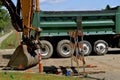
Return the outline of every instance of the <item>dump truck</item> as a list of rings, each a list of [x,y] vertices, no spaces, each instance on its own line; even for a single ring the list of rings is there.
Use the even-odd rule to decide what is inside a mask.
[[[84,35],[82,43],[79,36],[79,40],[83,45],[83,50],[79,51],[85,55],[89,55],[92,53],[94,53],[98,55],[103,55],[107,53],[108,51],[108,47],[112,47],[112,48],[116,47],[119,48],[120,46],[120,8],[118,5],[117,7],[102,9],[103,10],[81,11],[41,11],[39,14],[39,24],[40,26],[43,30],[40,35],[41,36],[40,39],[41,43],[45,46],[42,50],[42,55],[44,58],[48,58],[55,54],[59,55],[61,57],[65,57],[63,58],[70,57],[74,52],[74,51],[69,44],[70,40],[70,38],[68,32],[67,34],[68,30],[72,31],[76,30],[78,26],[76,25],[79,24],[76,19],[81,18],[81,27]],[[36,26],[36,20],[38,17],[36,13],[34,13],[34,17],[32,23],[32,25]]]

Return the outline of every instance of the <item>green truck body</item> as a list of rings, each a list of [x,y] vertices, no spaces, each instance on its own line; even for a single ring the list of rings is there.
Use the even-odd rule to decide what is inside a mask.
[[[117,39],[118,39],[119,39],[120,27],[120,8],[118,5],[117,7],[106,10],[90,11],[42,11],[39,13],[39,17],[37,13],[34,13],[33,23],[32,21],[33,26],[35,26],[39,25],[43,30],[40,35],[42,37],[40,38],[50,42],[54,48],[53,44],[54,40],[55,41],[56,38],[56,43],[54,43],[55,44],[57,44],[54,46],[58,46],[59,42],[62,40],[69,40],[68,30],[73,31],[78,28],[77,23],[77,21],[76,21],[78,17],[81,17],[82,19],[82,25],[81,25],[83,32],[85,36],[84,35],[86,41],[91,42],[89,43],[93,46],[95,46],[94,43],[96,43],[98,39],[99,40],[98,42],[102,40],[102,44],[103,42],[107,43],[108,46],[111,46],[112,44],[112,42],[111,42],[105,38],[107,38],[113,40],[113,42],[113,44],[117,40],[117,41],[116,45],[120,44],[119,43]],[[95,40],[91,40],[89,39],[94,38],[95,36]],[[36,19],[39,19],[40,22],[36,22],[39,21]],[[63,58],[64,56],[61,55],[61,52],[60,54]],[[115,38],[115,41],[113,39]],[[119,47],[118,45],[117,47]],[[58,50],[57,52],[59,52]],[[102,54],[101,52],[100,54]],[[99,52],[98,53],[99,55]]]

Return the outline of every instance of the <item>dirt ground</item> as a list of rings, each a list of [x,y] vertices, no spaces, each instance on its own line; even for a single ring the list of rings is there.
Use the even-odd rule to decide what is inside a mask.
[[[94,68],[86,69],[86,71],[90,71],[94,72],[101,71],[105,71],[105,73],[93,74],[88,74],[88,78],[83,79],[86,80],[120,80],[120,50],[118,51],[109,51],[108,54],[107,54],[103,56],[98,56],[93,55],[85,57],[86,65],[94,65],[98,67]],[[71,58],[49,58],[51,59],[46,59],[42,60],[43,66],[46,67],[44,66],[48,67],[53,66],[57,67],[61,66],[65,67],[66,66],[71,66]],[[14,50],[0,50],[0,71],[2,71],[2,69],[8,62],[10,57],[6,55],[10,55],[12,54]],[[38,65],[32,68],[29,69],[32,70],[34,72],[38,72]],[[77,66],[75,62],[73,60],[73,66]],[[80,62],[80,66],[82,66],[82,62],[80,60],[79,64]],[[83,71],[82,67],[79,71],[81,71],[79,72]],[[80,77],[82,77],[81,75]]]

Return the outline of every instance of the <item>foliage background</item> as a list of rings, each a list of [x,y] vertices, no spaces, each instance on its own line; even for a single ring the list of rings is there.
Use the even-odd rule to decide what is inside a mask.
[[[6,32],[10,31],[12,28],[10,17],[10,16],[7,10],[4,6],[3,7],[1,1],[0,3],[0,34],[2,31]]]

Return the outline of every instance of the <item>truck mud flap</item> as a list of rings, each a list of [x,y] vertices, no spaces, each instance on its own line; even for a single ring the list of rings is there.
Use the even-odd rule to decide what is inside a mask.
[[[7,66],[8,67],[12,67],[10,68],[21,70],[29,68],[35,66],[37,63],[38,65],[38,56],[36,51],[32,51],[34,52],[29,53],[26,45],[19,45],[14,52]]]

